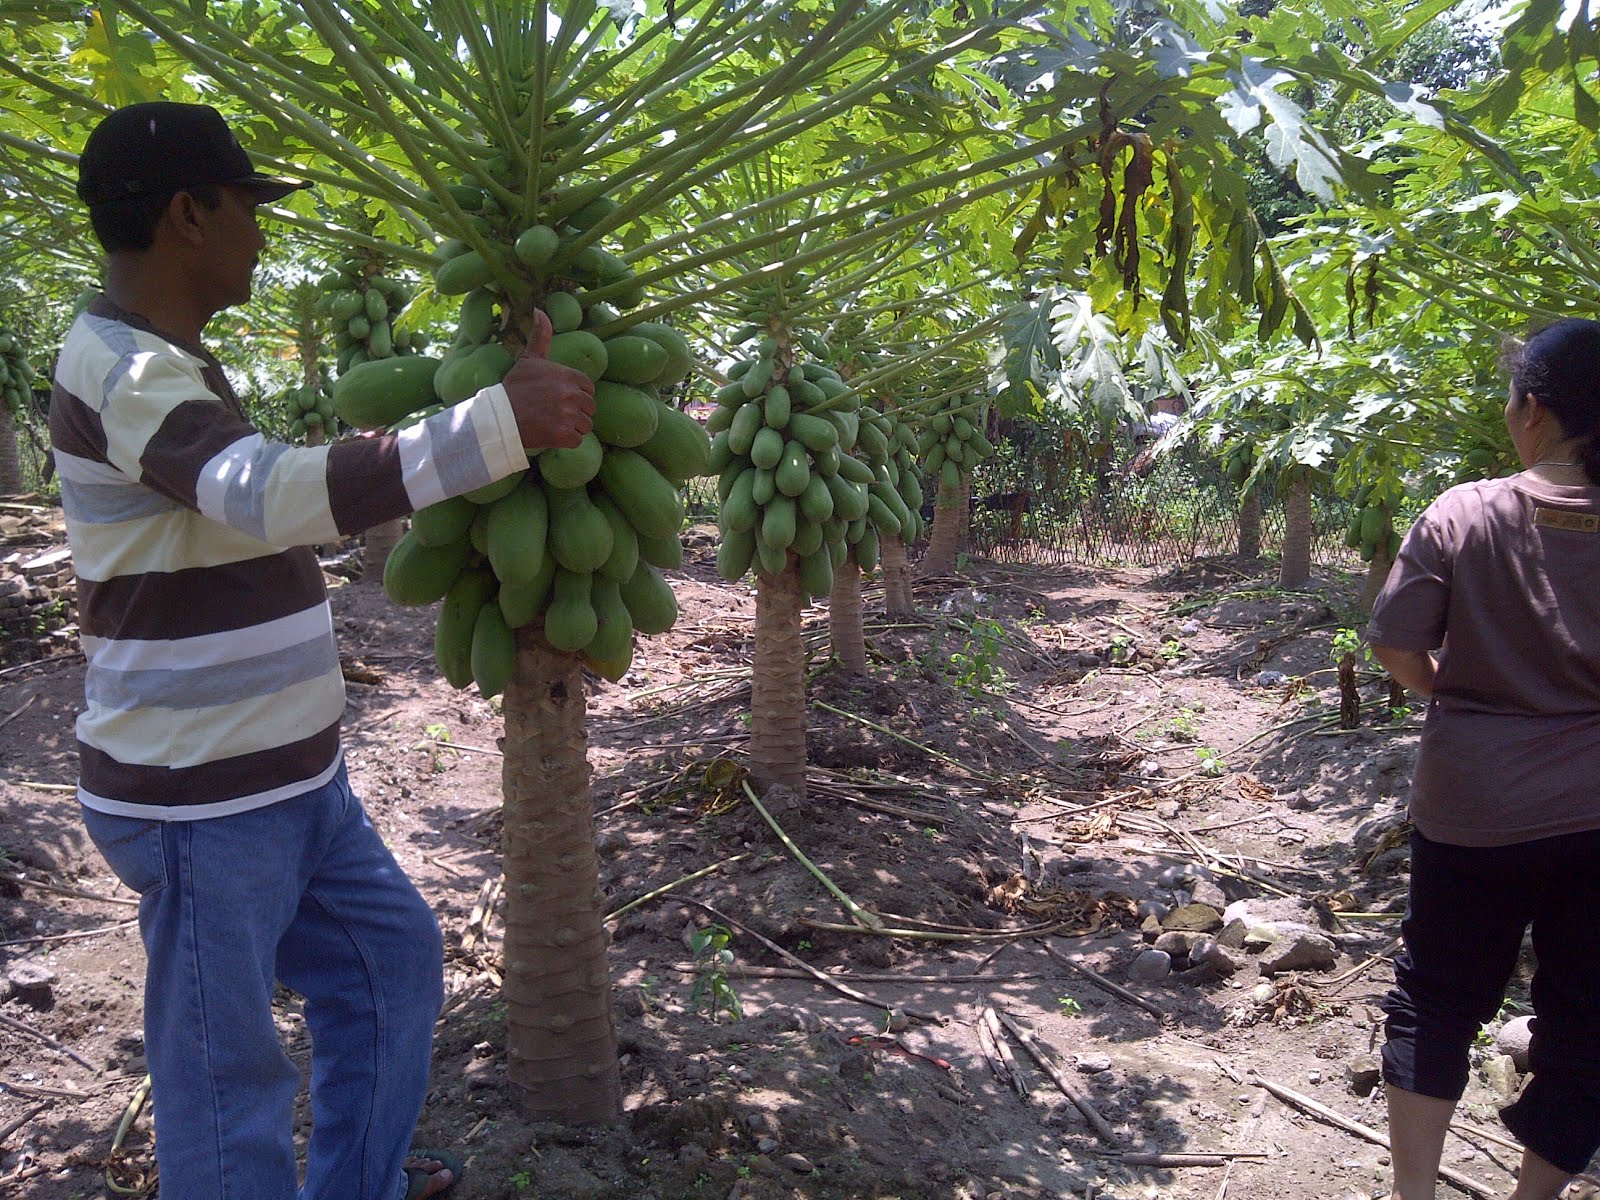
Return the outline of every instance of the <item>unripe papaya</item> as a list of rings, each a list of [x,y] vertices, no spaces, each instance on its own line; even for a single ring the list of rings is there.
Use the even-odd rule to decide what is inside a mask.
[[[833,588],[834,576],[833,552],[829,546],[822,546],[812,553],[801,556],[798,562],[799,579],[802,587],[811,597],[819,599],[830,594]]]
[[[781,433],[776,429],[764,425],[755,435],[750,448],[750,457],[755,466],[766,469],[776,469],[783,458],[785,442]]]
[[[523,484],[497,501],[489,509],[484,550],[496,575],[501,581],[516,584],[527,584],[536,577],[545,563],[548,526],[548,505],[544,491],[537,485]]]
[[[752,529],[737,532],[726,531],[719,545],[716,558],[716,567],[719,577],[728,582],[734,582],[743,577],[750,567],[755,549],[755,536]]]
[[[536,455],[541,476],[553,487],[565,490],[584,486],[597,476],[604,452],[600,441],[592,432],[584,435],[576,448],[558,447],[546,450]]]
[[[434,375],[440,364],[438,360],[422,356],[406,356],[362,363],[346,370],[333,385],[333,401],[335,412],[346,424],[359,429],[383,429],[434,400]]]
[[[576,573],[558,567],[553,584],[553,596],[546,610],[544,628],[546,638],[556,649],[571,652],[582,650],[594,637],[599,622],[590,601],[592,582],[591,573]]]
[[[639,453],[651,462],[670,481],[680,484],[709,472],[710,444],[705,429],[692,416],[656,400],[657,427],[654,433],[638,447]]]
[[[516,629],[530,623],[544,611],[558,567],[553,555],[546,554],[540,571],[531,582],[524,584],[501,583],[496,599],[509,628]]]
[[[667,352],[656,342],[650,339],[629,334],[624,334],[606,340],[607,366],[604,374],[605,378],[628,384],[648,384],[659,378],[667,363]]]
[[[781,459],[775,470],[775,483],[778,491],[789,498],[798,497],[805,492],[811,480],[810,458],[804,446],[797,441],[790,440],[784,447]]]
[[[595,634],[583,648],[592,658],[601,662],[617,662],[626,656],[631,644],[633,625],[630,613],[621,597],[618,581],[597,574],[592,579],[590,601],[597,623]]]
[[[456,496],[420,509],[412,515],[411,530],[424,546],[436,547],[464,539],[475,513],[475,506],[463,496]]]
[[[491,283],[495,277],[494,268],[479,251],[469,250],[464,253],[452,258],[438,266],[435,272],[436,290],[440,295],[460,295]]]
[[[598,492],[593,498],[593,502],[606,518],[612,530],[612,549],[606,560],[596,568],[596,575],[620,583],[633,575],[639,563],[639,542],[637,533],[612,500],[602,492]]]
[[[678,608],[673,590],[657,569],[647,561],[641,561],[636,570],[621,586],[620,593],[631,617],[633,626],[642,634],[659,634],[668,631],[677,620]]]
[[[470,550],[468,542],[464,540],[437,547],[424,546],[416,537],[414,532],[408,531],[395,546],[385,564],[383,582],[385,592],[394,603],[410,606],[425,606],[442,598],[466,563]]]
[[[489,601],[480,607],[473,631],[471,650],[471,671],[480,693],[485,700],[501,693],[509,682],[514,668],[516,655],[515,638],[497,604]]]
[[[629,449],[607,450],[600,472],[600,479],[607,491],[637,531],[648,537],[664,537],[677,534],[682,525],[684,514],[682,500],[677,491],[646,458]]]
[[[473,681],[471,654],[474,628],[481,608],[496,594],[493,574],[480,568],[468,568],[461,572],[445,594],[436,623],[434,644],[435,660],[442,676],[455,688],[462,689]]]
[[[584,316],[583,307],[574,294],[564,291],[551,291],[545,296],[542,305],[551,322],[553,333],[559,335],[580,330]]]
[[[664,537],[649,537],[643,534],[638,534],[640,557],[642,561],[662,570],[682,568],[683,562],[683,546],[678,531]]]
[[[609,558],[613,549],[613,537],[609,522],[599,508],[581,491],[577,491],[552,504],[549,515],[549,549],[561,566],[573,574],[584,574],[595,571]]]
[[[607,368],[607,355],[605,344],[591,332],[579,329],[572,329],[552,336],[547,356],[551,360],[581,371],[593,381],[600,381]],[[550,302],[551,297],[547,297],[546,304]],[[552,295],[565,295],[565,293],[556,293]]]

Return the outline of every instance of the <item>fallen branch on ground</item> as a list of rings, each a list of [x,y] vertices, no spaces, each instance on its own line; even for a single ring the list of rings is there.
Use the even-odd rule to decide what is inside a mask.
[[[1306,1096],[1268,1080],[1252,1070],[1248,1073],[1255,1083],[1286,1103],[1299,1108],[1343,1130],[1388,1150],[1391,1146],[1388,1137],[1333,1110]],[[1451,1168],[1441,1165],[1438,1170],[1439,1177],[1460,1189],[1483,1200],[1495,1200],[1500,1191],[1479,1183]]]
[[[898,1009],[893,1005],[877,1000],[843,984],[737,920],[722,913],[710,905],[692,898],[686,898],[682,901],[702,909],[715,918],[747,934],[784,959],[791,962],[822,983],[850,999],[893,1015],[898,1012],[907,1017],[931,1024],[945,1025],[946,1019],[941,1016],[916,1012],[908,1009]],[[855,929],[846,925],[845,930]]]
[[[21,1116],[0,1127],[0,1145],[2,1145],[10,1135],[29,1123],[32,1119],[50,1108],[52,1102],[44,1102],[24,1111]]]
[[[100,1073],[96,1067],[76,1052],[52,1036],[5,1015],[0,1015],[0,1026],[33,1038],[51,1049],[67,1056],[94,1074]]]
[[[975,778],[993,782],[999,782],[997,777],[970,766],[952,757],[898,733],[883,725],[816,699],[811,699],[812,706],[856,722],[875,731],[899,741],[936,759],[954,766]]]
[[[884,929],[882,918],[856,902],[840,888],[799,848],[762,803],[746,779],[741,781],[741,787],[746,797],[773,831],[787,851],[844,906],[848,914],[860,926],[878,932]]]
[[[1036,1035],[1022,1027],[1003,1011],[996,1008],[995,1013],[998,1019],[1019,1041],[1042,1070],[1051,1077],[1061,1091],[1077,1108],[1098,1136],[1110,1145],[1121,1149],[1122,1143],[1115,1131],[1104,1118],[1045,1053]]]
[[[924,975],[893,973],[838,973],[824,972],[830,979],[862,983],[917,983],[938,984],[1027,981],[1044,978],[1037,972],[1000,975],[955,974],[951,975]],[[753,978],[813,978],[811,971],[794,968],[734,964],[727,973]],[[673,968],[681,973],[692,974],[704,969],[696,964],[680,963]]]
[[[604,916],[603,922],[609,923],[627,912],[686,884],[715,872],[723,867],[746,859],[750,855],[742,853],[715,863],[653,890],[641,896]]]
[[[1072,960],[1041,940],[1041,945],[1052,959],[1110,993],[1130,1003],[1163,1021],[1169,1016],[1161,1007],[1126,988],[1106,978],[1089,968]]]
[[[0,941],[0,947],[37,944],[80,939],[118,931],[137,925],[137,917],[119,923],[86,930],[80,930],[48,935],[41,935]]]
[[[1219,1151],[1215,1152],[1142,1153],[1125,1153],[1115,1156],[1117,1162],[1126,1166],[1141,1166],[1159,1168],[1192,1167],[1227,1167],[1236,1159],[1265,1159],[1269,1157],[1266,1152],[1235,1152]]]
[[[1003,1036],[997,1014],[992,1007],[985,1005],[976,1026],[979,1036],[980,1047],[990,1059],[992,1071],[1004,1081],[1009,1082],[1020,1098],[1027,1102],[1031,1097],[1031,1089]]]

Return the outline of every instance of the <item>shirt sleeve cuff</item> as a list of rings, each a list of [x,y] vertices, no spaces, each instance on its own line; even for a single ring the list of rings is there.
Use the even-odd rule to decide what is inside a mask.
[[[494,480],[528,469],[530,461],[522,443],[507,392],[501,383],[480,390],[472,399],[474,422],[481,421],[481,452]]]

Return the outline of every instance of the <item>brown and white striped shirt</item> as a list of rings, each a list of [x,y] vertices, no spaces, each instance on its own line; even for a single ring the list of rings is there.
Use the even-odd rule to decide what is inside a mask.
[[[338,539],[528,467],[505,390],[498,385],[397,434],[302,449],[270,440],[253,428],[216,359],[98,296],[72,326],[59,359],[51,405],[51,435],[79,588],[79,625],[86,659],[86,707],[77,723],[80,801],[99,812],[173,820],[202,819],[246,811],[320,787],[338,770],[344,687],[322,573],[310,545]]]

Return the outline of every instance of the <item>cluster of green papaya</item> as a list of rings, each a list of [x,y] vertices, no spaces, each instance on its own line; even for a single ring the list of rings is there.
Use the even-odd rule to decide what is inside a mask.
[[[867,412],[863,409],[863,425],[872,425],[880,437],[859,439],[859,451],[864,452],[877,478],[869,488],[898,516],[903,508],[906,514],[898,529],[880,523],[879,533],[897,536],[908,546],[918,541],[925,533],[921,510],[925,498],[917,462],[918,434],[898,413]],[[887,496],[891,491],[900,503]]]
[[[313,430],[323,430],[331,435],[336,423],[332,394],[323,380],[320,385],[306,384],[287,389],[279,399],[290,421],[289,438],[297,442]]]
[[[1240,441],[1233,444],[1224,455],[1222,471],[1225,479],[1235,486],[1244,486],[1255,466],[1255,456],[1253,447],[1248,441]]]
[[[942,485],[950,489],[959,486],[962,474],[969,474],[978,462],[994,453],[994,448],[984,432],[987,416],[987,403],[982,397],[957,395],[949,398],[941,410],[932,414],[918,441],[917,448],[930,478],[937,475]]]
[[[880,530],[897,533],[914,518],[892,484],[875,473],[869,458],[889,459],[888,426],[880,414],[862,410],[859,396],[827,364],[797,360],[793,346],[764,336],[754,356],[738,362],[729,371],[730,382],[716,392],[717,407],[706,423],[712,438],[709,472],[719,474],[719,524],[723,534],[717,557],[718,573],[732,583],[754,566],[771,576],[781,575],[795,554],[801,586],[814,598],[831,593],[834,573],[853,550],[863,570],[876,567]]]
[[[363,363],[419,352],[427,347],[428,337],[425,331],[394,327],[394,319],[411,299],[411,290],[403,283],[382,273],[382,263],[372,258],[352,258],[342,262],[320,280],[316,311],[333,321],[337,368],[341,374]]]
[[[554,331],[548,357],[582,371],[595,383],[594,429],[577,448],[543,450],[528,471],[420,510],[388,560],[383,584],[396,603],[422,606],[443,599],[434,642],[440,672],[457,688],[475,682],[485,698],[503,691],[514,666],[515,629],[537,621],[552,647],[581,654],[588,667],[613,681],[624,674],[633,659],[632,633],[663,633],[676,621],[676,599],[660,571],[681,566],[682,484],[706,471],[710,442],[697,420],[662,401],[657,389],[683,379],[693,367],[691,350],[681,335],[662,323],[640,322],[604,340],[592,331],[622,319],[613,305],[585,305],[571,289],[575,276],[540,274],[527,234],[543,228],[559,239],[573,235],[575,226],[524,229],[514,254],[524,279],[543,291],[541,305]],[[373,363],[352,369],[335,387],[336,408],[351,424],[394,425],[416,421],[500,381],[515,359],[498,338],[511,326],[514,305],[498,272],[457,266],[470,251],[453,251],[439,257],[439,291],[463,296],[456,336],[443,358]]]
[[[22,339],[11,329],[0,326],[0,401],[5,409],[16,415],[23,415],[31,406],[31,391],[36,372],[25,355]]]
[[[1388,504],[1376,496],[1371,485],[1363,485],[1355,495],[1356,511],[1347,525],[1345,541],[1347,548],[1359,550],[1363,562],[1371,562],[1381,548],[1386,548],[1386,558],[1392,562],[1398,552],[1401,538],[1392,525],[1392,511]]]

